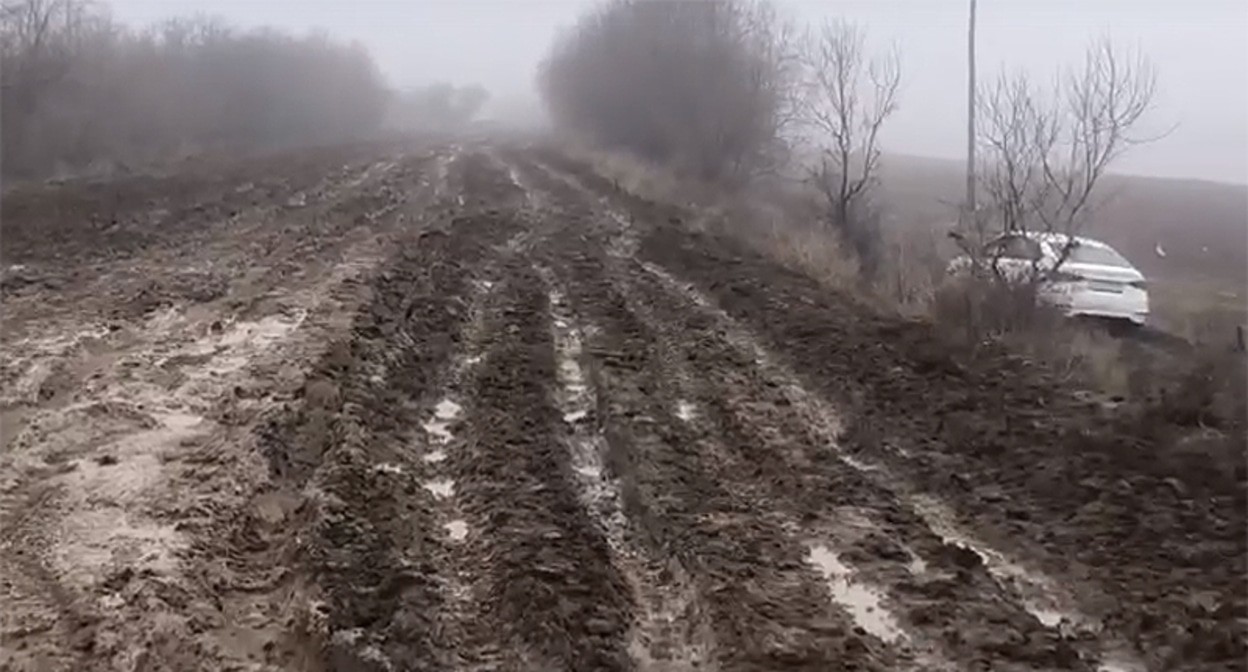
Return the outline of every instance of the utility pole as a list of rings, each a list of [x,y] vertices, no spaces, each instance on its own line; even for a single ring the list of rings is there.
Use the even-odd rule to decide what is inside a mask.
[[[976,176],[975,150],[976,146],[976,75],[975,42],[976,18],[976,0],[970,0],[969,13],[968,42],[968,81],[967,140],[966,205],[967,211],[970,218],[976,217],[977,209],[975,188]]]

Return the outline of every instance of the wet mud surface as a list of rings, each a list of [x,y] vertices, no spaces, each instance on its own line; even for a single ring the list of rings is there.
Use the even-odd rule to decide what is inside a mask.
[[[0,670],[1244,670],[1243,445],[1174,446],[1165,423],[1105,414],[1008,355],[972,367],[943,349],[923,325],[884,318],[728,240],[687,227],[689,213],[640,200],[560,153],[531,146],[445,145],[308,151],[282,163],[240,162],[112,185],[66,184],[6,197],[0,475]]]

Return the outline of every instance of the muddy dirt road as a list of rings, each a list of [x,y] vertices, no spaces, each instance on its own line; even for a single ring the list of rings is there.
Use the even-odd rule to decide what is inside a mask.
[[[516,144],[333,148],[262,161],[199,164],[169,175],[19,189],[3,200],[3,363],[0,369],[0,670],[1245,670],[1245,511],[1242,437],[1171,447],[1153,424],[1109,415],[1006,356],[993,369],[969,369],[943,353],[922,325],[881,317],[688,222],[691,213],[641,200],[556,152]]]

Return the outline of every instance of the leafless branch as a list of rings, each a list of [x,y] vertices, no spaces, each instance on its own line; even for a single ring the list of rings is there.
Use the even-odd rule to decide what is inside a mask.
[[[1131,147],[1157,139],[1136,134],[1140,123],[1150,109],[1156,90],[1156,73],[1150,62],[1143,55],[1125,55],[1115,50],[1110,42],[1102,38],[1089,46],[1081,68],[1063,72],[1051,91],[1043,91],[1024,75],[998,78],[980,95],[978,148],[984,159],[980,180],[996,223],[994,229],[1002,231],[1037,231],[1066,234],[1070,240],[1081,232],[1092,216],[1097,186],[1112,163]],[[1062,262],[1073,244],[1067,244]]]
[[[811,176],[828,205],[828,223],[850,236],[862,256],[873,233],[859,229],[862,206],[877,183],[881,153],[880,132],[885,123],[896,110],[900,79],[899,57],[895,51],[873,58],[867,56],[865,32],[856,25],[840,20],[826,23],[808,39],[803,55],[806,76],[803,101],[803,117],[819,149]]]

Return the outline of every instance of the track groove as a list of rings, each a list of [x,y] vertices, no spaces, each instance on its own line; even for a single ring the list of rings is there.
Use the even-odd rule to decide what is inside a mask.
[[[947,545],[917,512],[908,496],[877,480],[867,466],[840,451],[835,444],[838,421],[821,408],[812,407],[810,394],[730,319],[704,298],[656,266],[632,259],[627,240],[602,245],[624,251],[603,261],[627,305],[664,341],[665,367],[674,378],[689,379],[689,366],[716,372],[714,377],[700,376],[681,402],[703,414],[731,452],[718,458],[727,465],[721,483],[743,478],[743,492],[760,510],[785,519],[777,525],[812,547],[825,548],[830,541],[856,573],[849,585],[875,583],[888,595],[883,599],[901,609],[907,634],[899,644],[883,649],[901,657],[886,664],[894,670],[906,660],[923,669],[955,669],[954,659],[965,665],[991,665],[995,669],[1086,669],[1103,654],[1094,642],[1072,640],[1031,616],[1019,597],[998,584],[978,562],[967,564],[968,552]],[[575,181],[546,181],[546,186],[559,194],[565,207],[590,207],[594,199],[577,200]],[[602,230],[617,229],[616,238],[634,237],[621,215],[596,214]],[[960,636],[970,628],[974,636]]]
[[[468,140],[439,147],[316,154],[260,184],[256,166],[211,184],[189,177],[186,197],[169,194],[170,211],[191,219],[161,231],[141,180],[120,200],[128,208],[117,230],[57,220],[55,240],[79,247],[116,243],[115,259],[83,249],[91,264],[56,275],[68,291],[28,283],[3,303],[23,320],[4,371],[6,432],[0,483],[0,524],[14,528],[0,544],[0,669],[214,670],[768,672],[776,670],[1112,672],[1243,670],[1243,597],[1227,591],[1243,568],[1242,540],[1232,539],[1243,472],[1217,473],[1181,451],[1142,458],[1135,428],[1094,422],[1039,373],[1010,359],[981,371],[948,355],[925,327],[879,315],[765,259],[735,237],[685,222],[697,212],[645,201],[555,150]],[[37,242],[37,219],[27,215],[18,251],[45,266],[61,252]],[[74,314],[68,303],[89,298],[90,309]],[[32,319],[46,301],[54,317]]]
[[[560,416],[550,399],[556,375],[546,291],[537,273],[519,261],[512,261],[500,291],[503,301],[486,332],[495,335],[475,376],[473,401],[466,420],[468,451],[455,463],[457,476],[463,485],[464,508],[490,546],[484,604],[525,665],[540,669],[628,670],[623,640],[631,608],[620,576],[611,562],[608,544],[578,499],[569,455],[557,438]]]

